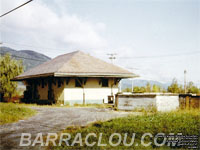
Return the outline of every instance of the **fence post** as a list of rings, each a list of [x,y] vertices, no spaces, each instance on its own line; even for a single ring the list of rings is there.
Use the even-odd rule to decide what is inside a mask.
[[[186,95],[185,100],[186,98],[186,109],[189,109],[190,107],[190,101],[189,103],[190,100],[189,95]]]

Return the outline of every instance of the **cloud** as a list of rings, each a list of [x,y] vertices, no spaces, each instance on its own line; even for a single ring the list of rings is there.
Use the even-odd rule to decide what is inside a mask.
[[[61,13],[61,15],[57,13],[49,7],[44,3],[40,1],[33,1],[25,6],[13,12],[2,18],[1,23],[1,27],[0,31],[2,34],[2,41],[10,42],[10,43],[14,42],[20,45],[20,43],[23,44],[32,45],[38,47],[52,47],[56,48],[57,46],[59,52],[59,48],[69,50],[75,50],[79,49],[83,50],[90,49],[100,49],[107,46],[106,40],[100,34],[100,32],[104,32],[106,28],[105,24],[101,22],[94,23],[90,21],[81,18],[75,14],[69,14],[65,12]],[[25,2],[22,0],[15,1],[11,0],[4,0],[2,3],[4,9],[3,9],[1,13],[9,10]],[[52,56],[53,52],[50,55],[47,50],[42,52],[46,54]],[[60,51],[61,54],[65,51]]]
[[[101,16],[108,20],[106,25],[104,22],[93,21],[97,18],[88,18],[79,12],[75,14],[68,12],[69,0],[34,0],[34,1],[15,11],[5,16],[0,19],[0,42],[3,42],[7,46],[17,49],[30,49],[42,53],[51,57],[70,52],[78,49],[84,51],[109,62],[107,53],[117,53],[116,59],[113,63],[125,68],[131,68],[134,73],[139,74],[144,79],[150,79],[169,82],[175,77],[183,81],[183,70],[188,70],[188,81],[190,80],[199,82],[199,71],[194,67],[199,66],[199,60],[198,55],[184,57],[184,56],[170,58],[144,59],[126,59],[126,57],[149,56],[175,53],[176,49],[196,49],[195,44],[189,40],[196,41],[195,34],[190,39],[190,35],[184,37],[189,37],[188,39],[182,38],[177,34],[180,23],[183,24],[182,28],[189,27],[185,22],[181,22],[176,25],[174,21],[173,24],[176,28],[177,32],[167,34],[163,36],[162,31],[158,25],[163,23],[159,22],[152,25],[156,27],[156,33],[159,33],[160,40],[156,37],[151,40],[152,34],[154,38],[154,33],[152,33],[151,27],[145,24],[146,20],[141,22],[145,17],[145,13],[140,15],[133,21],[139,23],[134,26],[121,26],[120,22],[126,21],[127,25],[132,25],[131,19],[125,17],[124,21],[119,15],[119,24],[113,23],[111,21],[118,10],[113,9],[108,16]],[[0,14],[6,12],[27,1],[28,0],[1,0],[0,7]],[[153,18],[157,16],[154,11],[150,11]],[[170,27],[170,21],[166,20],[165,25]],[[103,10],[99,11],[97,8],[97,14],[102,15]],[[162,40],[163,37],[171,37],[167,40]],[[192,23],[197,21],[192,17]],[[149,15],[149,10],[144,7],[147,12]],[[119,59],[119,57],[125,57],[125,59]],[[161,13],[163,19],[165,15]],[[141,27],[146,30],[140,30]],[[181,12],[180,16],[184,16]],[[189,29],[196,29],[195,28],[186,28]],[[128,33],[125,37],[124,33]],[[170,43],[171,39],[175,39]],[[187,15],[185,15],[187,20]]]

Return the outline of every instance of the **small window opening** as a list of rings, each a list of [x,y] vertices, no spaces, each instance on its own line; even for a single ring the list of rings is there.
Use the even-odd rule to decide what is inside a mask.
[[[61,86],[61,81],[62,80],[58,79],[58,88],[62,87]]]
[[[82,84],[81,86],[82,82],[82,79],[75,79],[75,87],[82,87]]]
[[[44,84],[44,79],[42,79],[42,87],[43,89],[45,85]]]
[[[102,81],[102,87],[108,87],[108,79],[103,78]]]

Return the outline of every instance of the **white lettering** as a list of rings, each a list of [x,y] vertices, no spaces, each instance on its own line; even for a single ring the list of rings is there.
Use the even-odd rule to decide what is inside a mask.
[[[54,146],[56,146],[56,142],[55,142],[58,136],[56,133],[48,133],[46,142],[45,146],[48,146],[49,145],[49,141],[51,141],[52,142]],[[52,139],[51,136],[54,136]]]
[[[151,133],[147,133],[143,134],[143,136],[141,138],[141,144],[146,147],[150,145],[151,145],[152,142],[150,142],[146,144],[145,145],[144,140],[145,136],[148,136],[153,137]]]
[[[167,139],[166,138],[164,133],[158,133],[154,138],[154,144],[157,146],[163,146],[165,144]],[[164,137],[163,142],[159,144],[157,141],[157,139],[160,137]]]
[[[102,138],[102,134],[101,132],[98,140],[98,146],[107,146],[107,144],[102,144],[101,142]]]
[[[121,134],[117,133],[113,133],[110,137],[109,140],[109,144],[112,146],[118,146],[121,142],[121,138],[122,140]],[[117,143],[113,143],[112,141],[114,136],[118,136],[118,140]]]
[[[21,134],[20,145],[18,146],[30,146],[31,142],[30,138],[31,140],[31,134],[29,133],[23,133]],[[27,141],[25,144],[24,141]],[[25,137],[26,135],[26,139]]]
[[[82,141],[81,133],[77,133],[71,145],[72,146],[73,146],[77,143],[78,144],[79,142],[80,146],[83,146]]]
[[[42,138],[42,133],[38,133],[32,145],[33,146],[35,146],[37,144],[41,144],[41,146],[44,146],[43,137]]]
[[[69,145],[68,141],[71,139],[71,135],[68,133],[61,133],[59,143],[59,145],[60,147],[63,141],[65,142],[68,147]],[[68,137],[64,139],[63,137],[66,136]]]
[[[135,133],[132,134],[132,138],[130,143],[128,145],[127,140],[127,134],[126,132],[124,138],[123,142],[124,146],[132,146],[134,143],[135,137]]]
[[[97,143],[96,142],[92,142],[91,145],[88,141],[89,137],[92,136],[96,137],[98,136],[94,133],[90,133],[86,136],[85,141],[86,145],[89,146],[93,146]]]

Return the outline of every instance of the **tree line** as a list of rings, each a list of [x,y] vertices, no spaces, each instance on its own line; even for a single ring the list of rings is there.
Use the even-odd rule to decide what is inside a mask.
[[[147,86],[134,86],[133,88],[133,92],[136,93],[165,93],[167,92],[172,93],[176,93],[181,94],[185,93],[185,91],[182,85],[178,84],[177,79],[174,78],[172,81],[172,82],[166,89],[164,88],[159,85],[153,84],[152,86],[149,82],[145,85]],[[200,88],[198,88],[198,87],[194,85],[194,83],[190,81],[187,85],[186,88],[186,93],[199,94],[200,94]],[[132,89],[131,88],[127,88],[122,91],[124,92],[132,92]]]

